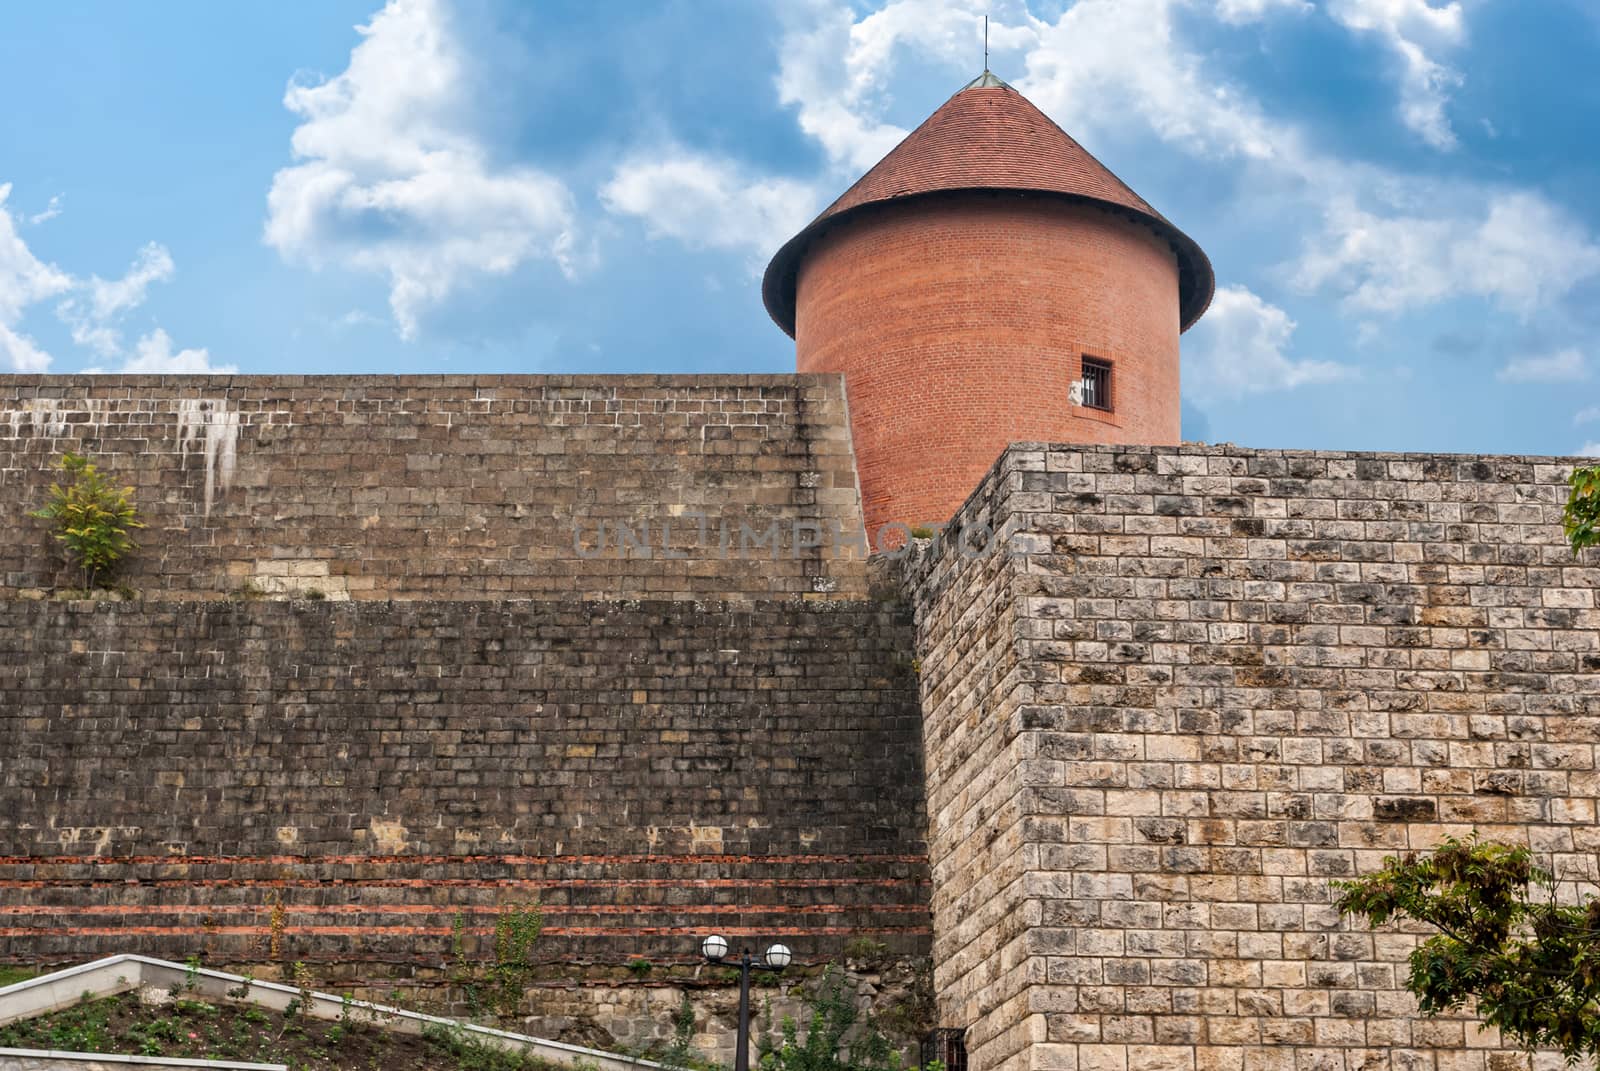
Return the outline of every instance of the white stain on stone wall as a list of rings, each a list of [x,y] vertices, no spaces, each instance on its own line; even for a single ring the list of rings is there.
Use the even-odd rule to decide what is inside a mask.
[[[193,449],[202,452],[205,466],[204,511],[208,518],[216,495],[227,492],[231,487],[235,469],[240,422],[238,412],[229,409],[225,399],[183,399],[178,402],[179,449],[181,454]]]
[[[7,424],[10,436],[16,439],[25,429],[32,430],[41,437],[58,438],[66,434],[67,426],[66,417],[68,410],[60,399],[36,398],[22,400],[20,406],[7,411]]]

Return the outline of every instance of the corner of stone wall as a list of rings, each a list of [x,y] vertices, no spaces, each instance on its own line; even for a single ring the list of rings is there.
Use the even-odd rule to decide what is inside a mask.
[[[1044,467],[1044,451],[1023,443],[1007,449],[936,540],[918,542],[894,562],[881,565],[914,605],[922,704],[934,928],[934,985],[941,1026],[964,1029],[970,1066],[988,1069],[1027,1066],[1031,1046],[1043,1041],[1042,1020],[1028,998],[1034,964],[1028,953],[1030,915],[1026,877],[1027,844],[1034,836],[1028,813],[1027,757],[1017,746],[1034,695],[1020,662],[1016,606],[1020,583],[1013,557],[1030,536],[1019,531],[1015,516],[1025,505],[1022,474]]]
[[[1571,554],[1560,533],[1562,459],[1132,446],[1012,446],[956,520],[987,514],[1003,533],[1003,557],[974,561],[939,546],[905,564],[916,608],[927,775],[936,993],[943,1026],[964,1027],[972,1071],[1479,1071],[1541,1067],[1462,1015],[1422,1017],[1404,986],[1404,964],[1419,935],[1368,929],[1339,916],[1329,882],[1378,869],[1386,856],[1471,832],[1531,846],[1561,881],[1580,888],[1600,873],[1593,724],[1600,635],[1600,570]]]

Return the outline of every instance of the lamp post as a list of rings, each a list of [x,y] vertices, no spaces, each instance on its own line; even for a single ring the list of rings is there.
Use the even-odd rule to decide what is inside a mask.
[[[748,950],[740,950],[737,961],[740,971],[740,990],[735,1062],[734,1071],[749,1071],[749,1000],[751,975],[753,971],[782,972],[792,961],[791,949],[782,944],[772,944],[760,959],[753,958]],[[707,962],[721,965],[729,954],[729,944],[722,936],[713,934],[702,940],[701,951]]]

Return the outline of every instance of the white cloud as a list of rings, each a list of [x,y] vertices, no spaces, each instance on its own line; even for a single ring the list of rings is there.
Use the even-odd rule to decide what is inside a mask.
[[[991,9],[991,39],[1002,70],[1023,70],[1015,85],[1044,111],[1092,149],[1098,142],[1136,146],[1148,134],[1196,158],[1239,164],[1234,176],[1254,218],[1269,218],[1289,233],[1319,230],[1290,270],[1303,290],[1332,289],[1356,314],[1395,314],[1462,297],[1487,298],[1522,316],[1532,316],[1600,269],[1600,246],[1562,210],[1537,193],[1459,180],[1431,180],[1329,155],[1315,147],[1300,126],[1271,115],[1186,40],[1184,28],[1198,16],[1245,22],[1306,8],[1302,0],[1077,0],[1051,19],[1036,16],[1019,0],[1002,0]],[[884,119],[891,106],[889,88],[896,63],[932,61],[958,75],[972,70],[981,16],[991,6],[978,0],[892,0],[877,11],[858,15],[845,0],[807,0],[786,6],[778,90],[783,103],[795,106],[798,125],[820,145],[836,174],[819,183],[830,193],[877,162],[906,131]],[[1464,41],[1466,30],[1459,2],[1436,7],[1425,0],[1330,0],[1334,17],[1352,32],[1376,34],[1402,54],[1427,57]],[[1427,110],[1441,95],[1407,97],[1417,127],[1430,130]],[[690,233],[662,222],[659,233]]]
[[[1574,424],[1583,424],[1593,422],[1600,422],[1600,406],[1590,406],[1578,412],[1574,418]]]
[[[1461,4],[1455,0],[1436,8],[1427,0],[1330,0],[1327,10],[1330,16],[1351,31],[1376,34],[1400,61],[1400,112],[1403,123],[1435,148],[1451,148],[1457,143],[1445,113],[1450,91],[1462,82],[1461,74],[1431,57],[1429,52],[1458,45],[1465,39],[1465,23]]]
[[[86,285],[86,293],[67,298],[57,309],[58,317],[69,325],[74,342],[91,348],[104,357],[113,357],[122,350],[121,336],[114,326],[123,314],[143,304],[150,284],[170,280],[176,269],[169,251],[159,243],[150,242],[140,250],[130,268],[121,278],[109,281],[93,275]]]
[[[291,141],[298,163],[276,173],[269,194],[265,240],[286,258],[316,266],[332,263],[385,275],[390,282],[390,304],[402,337],[414,338],[421,315],[478,276],[505,275],[533,258],[547,257],[571,272],[574,216],[571,195],[560,181],[531,167],[495,165],[472,127],[471,60],[454,36],[443,0],[391,0],[364,28],[344,73],[318,84],[290,83],[284,105],[303,119]]]
[[[1242,24],[1259,21],[1269,15],[1281,11],[1296,13],[1303,13],[1312,10],[1312,5],[1306,0],[1217,0],[1217,14],[1223,21],[1235,24]]]
[[[175,269],[169,251],[154,241],[140,250],[125,276],[109,281],[93,276],[86,282],[38,260],[17,233],[15,220],[5,206],[12,186],[0,183],[0,360],[14,372],[45,373],[53,358],[18,328],[20,320],[30,306],[61,295],[68,295],[56,308],[57,316],[70,326],[74,342],[91,347],[104,358],[122,356],[120,338],[114,326],[122,314],[144,303],[149,284],[170,279]],[[120,370],[127,372],[187,372],[234,371],[233,366],[213,366],[205,349],[186,349],[174,352],[167,333],[158,327],[140,339]],[[59,198],[52,198],[51,208],[59,208]]]
[[[1390,313],[1463,295],[1487,298],[1525,316],[1570,290],[1579,280],[1600,272],[1600,249],[1577,222],[1534,193],[1491,193],[1479,219],[1469,210],[1431,216],[1409,215],[1379,216],[1356,206],[1348,196],[1337,201],[1327,210],[1324,233],[1309,240],[1294,281],[1305,290],[1331,285],[1345,290],[1345,300],[1356,309]]]
[[[1577,348],[1567,348],[1544,355],[1519,357],[1508,362],[1497,374],[1498,379],[1505,382],[1528,383],[1553,383],[1579,381],[1588,378],[1589,370],[1585,356]]]
[[[66,291],[73,284],[70,276],[54,267],[38,260],[17,232],[15,221],[5,205],[12,188],[9,183],[0,184],[0,322],[14,322],[28,306]]]
[[[781,102],[797,106],[797,121],[838,167],[858,174],[873,165],[907,133],[882,119],[890,75],[901,51],[940,62],[954,71],[975,71],[983,15],[989,13],[991,50],[1025,72],[1014,84],[1037,105],[1072,133],[1125,132],[1132,116],[1163,139],[1209,157],[1296,158],[1302,151],[1295,130],[1269,121],[1252,101],[1202,71],[1201,57],[1183,47],[1175,28],[1175,12],[1203,5],[1221,17],[1237,20],[1258,17],[1270,9],[1302,7],[1301,0],[1102,0],[1077,0],[1053,22],[1036,17],[1020,2],[991,4],[976,0],[896,0],[857,20],[849,4],[811,0],[787,9],[789,20],[780,50],[783,59],[778,84]]]
[[[36,257],[17,232],[16,222],[5,204],[13,188],[8,182],[0,185],[0,356],[14,372],[42,372],[48,368],[52,358],[19,328],[20,322],[28,307],[67,291],[73,285],[70,276]]]
[[[1576,456],[1596,458],[1600,458],[1600,441],[1589,441],[1577,449]]]
[[[1122,136],[1130,118],[1139,120],[1160,138],[1201,156],[1284,162],[1294,170],[1301,170],[1294,162],[1304,153],[1294,130],[1269,120],[1256,104],[1235,89],[1204,71],[1200,57],[1183,46],[1175,26],[1174,11],[1191,6],[1183,0],[1080,0],[1052,23],[1036,22],[1037,45],[1026,53],[1026,73],[1016,86],[1069,132]]]
[[[1314,147],[1298,127],[1269,115],[1254,98],[1208,68],[1204,57],[1185,42],[1178,16],[1205,10],[1202,0],[1078,0],[1053,23],[1030,19],[1037,40],[1025,52],[1026,74],[1017,87],[1070,132],[1112,142],[1130,139],[1130,119],[1163,141],[1201,159],[1244,161],[1238,178],[1252,213],[1283,212],[1295,230],[1309,230],[1302,221],[1310,211],[1323,216],[1323,224],[1294,267],[1294,279],[1303,289],[1333,288],[1358,313],[1397,313],[1464,296],[1487,298],[1520,315],[1531,316],[1600,270],[1600,247],[1582,225],[1538,193],[1459,181],[1438,182],[1330,156]],[[1345,25],[1425,48],[1444,49],[1465,40],[1465,24],[1459,3],[1435,7],[1421,0],[1338,0],[1336,14]],[[1243,0],[1236,9],[1225,1],[1212,9],[1219,18],[1254,13],[1257,0]]]
[[[1357,372],[1350,366],[1330,361],[1293,359],[1285,355],[1297,324],[1283,311],[1242,286],[1219,287],[1207,314],[1185,339],[1184,391],[1197,398],[1236,397],[1250,394],[1353,379]]]
[[[170,280],[174,273],[174,264],[169,251],[159,243],[150,242],[140,250],[126,274],[118,280],[106,281],[96,276],[91,279],[90,292],[92,303],[92,315],[97,319],[108,319],[143,303],[150,283]]]
[[[164,330],[157,328],[137,341],[134,353],[114,372],[126,374],[231,374],[237,372],[237,366],[231,364],[213,365],[207,350],[203,348],[191,348],[174,351],[172,340]],[[109,371],[101,367],[84,368],[84,373],[99,374]]]
[[[51,197],[43,210],[28,217],[29,224],[36,225],[46,222],[60,215],[62,211],[63,196],[57,193]]]
[[[608,211],[644,218],[651,235],[675,238],[691,246],[745,249],[767,257],[805,225],[817,210],[819,198],[816,187],[789,179],[752,177],[742,173],[732,162],[678,150],[633,159],[619,166],[599,194]]]
[[[42,373],[48,370],[52,358],[29,337],[0,322],[0,356],[4,356],[10,371],[22,373]]]
[[[1324,216],[1322,232],[1308,244],[1294,275],[1304,289],[1337,288],[1357,311],[1395,313],[1465,295],[1487,297],[1526,317],[1569,291],[1578,280],[1600,271],[1600,248],[1579,224],[1537,193],[1428,182],[1372,166],[1335,159],[1313,148],[1298,127],[1269,116],[1255,99],[1217,75],[1182,37],[1180,14],[1210,9],[1221,19],[1295,5],[1277,0],[1222,0],[1079,0],[1051,22],[1022,13],[1006,38],[1026,66],[1017,87],[1069,132],[1091,139],[1128,140],[1131,119],[1161,140],[1203,159],[1244,161],[1250,167],[1240,175],[1258,213],[1268,206],[1301,217],[1312,210]],[[1458,3],[1436,8],[1420,0],[1341,0],[1337,16],[1348,26],[1435,48],[1462,41],[1466,30]],[[926,0],[921,6],[928,26],[940,25],[933,13],[963,6]],[[874,86],[882,75],[864,66],[843,83]],[[855,52],[885,65],[885,48]],[[854,98],[871,118],[871,95],[858,92]],[[906,32],[897,39],[915,46],[924,39]]]
[[[983,16],[989,15],[989,47],[995,55],[1012,53],[1035,44],[1038,24],[1021,0],[893,0],[857,20],[850,5],[832,0],[807,0],[783,6],[786,29],[779,51],[782,58],[777,83],[781,104],[795,107],[800,128],[820,144],[834,167],[853,176],[866,171],[905,137],[909,130],[884,120],[881,114],[891,102],[889,82],[897,61],[908,52],[920,60],[933,59],[970,77],[976,75],[983,55]]]
[[[856,24],[849,8],[813,2],[802,9],[816,16],[804,27],[791,26],[780,47],[781,64],[777,82],[781,104],[797,107],[797,120],[802,131],[818,141],[834,165],[859,173],[869,168],[907,134],[906,130],[866,116],[864,100],[878,85],[879,71],[850,71],[850,38]]]

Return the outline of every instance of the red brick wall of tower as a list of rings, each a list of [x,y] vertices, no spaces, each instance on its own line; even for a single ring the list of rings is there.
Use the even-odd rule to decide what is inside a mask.
[[[941,523],[951,517],[1009,442],[1168,444],[1179,442],[1179,290],[1175,254],[1151,231],[1094,206],[1011,193],[961,193],[869,210],[823,235],[802,261],[797,288],[797,359],[799,371],[844,373],[867,529],[875,534],[885,522]],[[1085,355],[1111,362],[1113,412],[1070,405],[1067,393]]]

